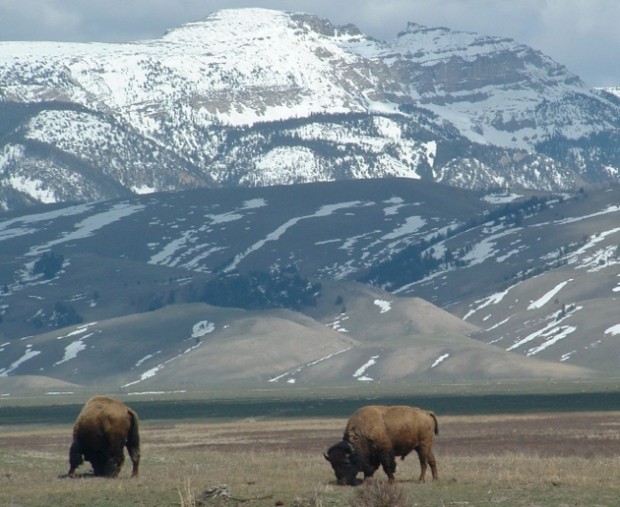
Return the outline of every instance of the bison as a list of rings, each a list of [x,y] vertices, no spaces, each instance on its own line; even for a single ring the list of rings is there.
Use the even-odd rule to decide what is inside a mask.
[[[355,485],[357,473],[361,471],[366,479],[372,476],[381,464],[390,482],[393,482],[396,465],[395,457],[400,456],[402,460],[413,450],[417,451],[421,467],[420,482],[424,482],[427,465],[430,465],[434,481],[438,478],[436,460],[431,448],[434,435],[438,433],[438,423],[436,415],[432,412],[409,406],[375,406],[363,406],[351,416],[347,424],[342,441],[330,447],[324,456],[331,464],[339,484]]]
[[[78,416],[73,429],[73,440],[69,453],[70,468],[68,473],[68,477],[73,477],[76,469],[85,460],[91,463],[95,476],[117,477],[124,462],[124,447],[126,447],[133,464],[132,477],[137,477],[140,459],[140,441],[138,427],[139,423],[136,412],[120,401],[104,396],[97,396],[88,400]]]

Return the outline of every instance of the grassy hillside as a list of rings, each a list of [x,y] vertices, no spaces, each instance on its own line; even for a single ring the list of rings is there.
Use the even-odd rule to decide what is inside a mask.
[[[0,376],[50,378],[32,389],[57,382],[109,390],[178,390],[233,384],[242,386],[301,385],[330,387],[384,383],[452,382],[545,379],[592,379],[617,376],[618,347],[615,296],[617,289],[619,188],[570,196],[486,195],[408,180],[382,180],[253,189],[198,190],[39,210],[23,215],[6,215],[0,222]],[[437,260],[421,278],[411,281],[408,261],[422,245],[424,257]],[[378,266],[389,266],[380,279],[372,276]],[[359,283],[364,278],[383,287]]]

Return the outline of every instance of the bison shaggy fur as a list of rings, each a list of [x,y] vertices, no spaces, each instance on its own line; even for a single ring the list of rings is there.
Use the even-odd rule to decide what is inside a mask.
[[[357,472],[363,472],[365,479],[371,477],[381,464],[390,482],[393,482],[396,468],[396,457],[403,459],[413,450],[417,452],[421,468],[419,481],[424,482],[427,465],[430,465],[434,481],[438,478],[436,462],[432,449],[434,435],[438,434],[438,426],[437,417],[433,412],[414,407],[404,406],[388,406],[372,405],[358,409],[349,419],[342,440],[330,448],[324,456],[330,463],[335,473],[338,484],[355,485]]]
[[[78,416],[73,429],[73,440],[69,453],[70,468],[68,473],[68,477],[73,477],[76,469],[85,460],[91,463],[95,476],[116,477],[121,470],[124,460],[124,447],[126,447],[133,464],[132,477],[138,476],[140,457],[139,421],[136,412],[122,402],[102,395],[89,399]]]

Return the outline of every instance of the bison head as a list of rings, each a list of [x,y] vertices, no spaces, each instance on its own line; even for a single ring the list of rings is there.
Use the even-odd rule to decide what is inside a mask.
[[[350,485],[354,485],[358,484],[356,477],[361,468],[359,463],[359,459],[354,449],[348,441],[343,440],[330,447],[324,457],[331,465],[335,473],[338,484]]]

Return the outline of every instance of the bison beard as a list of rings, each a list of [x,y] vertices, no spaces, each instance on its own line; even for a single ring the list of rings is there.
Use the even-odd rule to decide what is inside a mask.
[[[116,477],[121,470],[124,460],[124,447],[126,447],[133,464],[132,477],[137,476],[140,458],[140,441],[138,427],[138,416],[134,411],[122,402],[103,396],[98,396],[90,399],[79,414],[73,429],[73,440],[69,453],[70,468],[68,473],[68,477],[73,477],[77,467],[81,465],[85,460],[91,463],[95,476]]]
[[[396,468],[396,456],[403,458],[413,450],[417,452],[421,467],[420,482],[424,482],[427,465],[430,465],[434,481],[438,478],[436,460],[431,448],[434,435],[438,433],[438,423],[434,413],[413,407],[401,406],[366,406],[356,411],[348,421],[344,434],[343,440],[329,448],[324,456],[331,464],[339,484],[355,485],[357,481],[356,476],[359,471],[363,472],[365,479],[372,476],[381,465],[390,482],[393,482]]]

